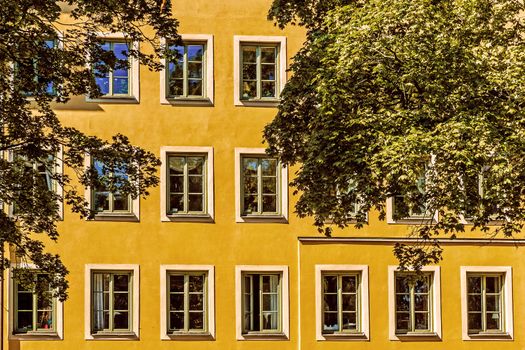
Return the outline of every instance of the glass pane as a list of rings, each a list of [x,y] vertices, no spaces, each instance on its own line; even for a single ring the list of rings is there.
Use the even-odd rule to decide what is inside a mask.
[[[189,176],[189,192],[192,193],[203,193],[203,177],[201,176]]]
[[[256,158],[243,158],[243,170],[244,176],[256,176],[257,174],[258,159]]]
[[[357,328],[357,314],[354,312],[350,313],[343,313],[343,329],[348,330],[356,330]]]
[[[246,195],[244,198],[244,209],[245,213],[257,213],[258,211],[258,206],[257,202],[258,200],[258,196],[256,195]]]
[[[123,196],[119,194],[114,194],[113,209],[113,210],[118,211],[129,211],[129,196]]]
[[[204,158],[202,157],[187,157],[188,174],[193,175],[193,174],[197,175],[201,175],[203,174],[203,170]]]
[[[324,318],[323,331],[339,331],[339,329],[337,317],[337,313],[329,313],[325,312],[324,314]]]
[[[272,159],[264,158],[266,159],[261,159],[261,167],[262,175],[265,176],[276,176],[277,163],[277,159]]]
[[[427,278],[422,277],[421,279],[417,279],[415,283],[414,290],[415,293],[428,293],[428,282]]]
[[[182,176],[170,176],[170,192],[176,192],[180,193],[184,192],[184,177]]]
[[[18,293],[18,302],[17,306],[18,310],[32,310],[33,308],[33,297],[32,293]]]
[[[170,292],[184,292],[184,276],[182,275],[174,275],[170,276]]]
[[[53,327],[52,311],[39,311],[37,314],[37,319],[38,325],[37,323],[37,328],[44,329],[52,329]]]
[[[275,65],[270,65],[266,64],[261,66],[261,79],[263,80],[267,80],[274,81],[275,79]]]
[[[489,311],[498,311],[500,310],[500,306],[499,295],[487,295],[486,298],[486,310]]]
[[[357,311],[357,296],[354,294],[343,294],[342,297],[342,303],[343,311]]]
[[[343,276],[342,279],[342,288],[343,292],[357,293],[357,277],[355,276]]]
[[[189,292],[203,292],[204,288],[204,276],[189,275]]]
[[[52,305],[53,301],[52,300],[52,296],[48,293],[46,293],[43,295],[38,296],[37,307],[38,310],[47,310],[52,309]]]
[[[188,63],[188,78],[196,78],[201,79],[202,77],[202,63],[198,63],[197,62],[193,63]]]
[[[113,72],[113,76],[116,77],[123,78],[127,78],[129,77],[128,72],[129,72],[127,67],[123,65],[119,65],[116,68]],[[115,82],[114,83],[115,85]]]
[[[109,210],[109,192],[95,192],[94,199],[94,210],[99,211],[105,211]]]
[[[274,177],[263,177],[262,182],[263,189],[262,187],[262,189],[263,193],[268,194],[275,194],[277,193],[277,189],[276,178]]]
[[[129,276],[127,275],[118,274],[114,275],[114,290],[117,291],[128,291],[129,283]]]
[[[481,277],[468,277],[468,281],[467,286],[468,293],[481,293]]]
[[[245,99],[255,98],[257,95],[257,83],[254,81],[245,81],[243,82],[242,91],[242,98]]]
[[[177,330],[184,329],[184,312],[170,312],[170,329],[173,330]]]
[[[500,329],[500,317],[499,313],[487,313],[486,318],[487,330],[496,330]]]
[[[203,294],[190,294],[189,297],[189,310],[194,310],[198,311],[203,310],[204,302]]]
[[[408,294],[404,294],[402,295],[396,295],[396,311],[408,311],[410,308],[410,297]]]
[[[128,329],[129,327],[129,314],[126,310],[126,312],[119,311],[114,313],[114,323],[113,325],[115,329]]]
[[[184,310],[184,294],[170,294],[170,310]]]
[[[128,85],[128,78],[114,78],[113,81],[113,94],[126,94],[126,96],[129,92]]]
[[[481,295],[469,295],[468,298],[468,311],[482,311],[482,308]]]
[[[169,95],[172,96],[181,96],[184,94],[183,85],[183,80],[181,79],[174,79],[176,80],[171,80],[170,79],[168,88],[169,90]]]
[[[262,328],[266,330],[273,330],[278,328],[278,313],[276,312],[273,312],[269,313],[264,313],[263,316],[263,326]]]
[[[406,277],[402,276],[396,276],[396,280],[395,291],[397,293],[409,293],[410,289],[409,285],[408,280]]]
[[[428,295],[415,295],[415,301],[414,303],[416,312],[417,311],[428,311]]]
[[[200,329],[200,330],[204,329],[204,313],[202,312],[190,312],[189,315],[189,319],[190,323],[189,328],[192,329]]]
[[[181,60],[179,61],[170,62],[168,67],[169,75],[168,75],[170,80],[176,79],[177,78],[182,79],[183,77],[183,61]]]
[[[191,61],[202,61],[202,60],[204,49],[203,45],[188,45],[187,48],[188,60]]]
[[[182,194],[178,194],[176,195],[170,195],[170,209],[169,207],[170,212],[175,213],[179,212],[180,211],[184,211],[183,196]]]
[[[117,310],[128,310],[128,294],[126,293],[115,293],[114,296],[114,309]]]
[[[250,62],[255,63],[256,61],[256,47],[252,46],[243,46],[242,49],[242,58],[243,62]]]
[[[184,173],[185,157],[169,157],[169,164],[170,174],[173,175],[183,175]]]
[[[264,276],[262,277],[263,281],[263,285],[262,290],[263,288],[263,293],[267,293],[271,292],[272,293],[276,293],[277,291],[278,276]]]
[[[243,80],[256,80],[257,78],[257,65],[255,64],[245,64],[247,63],[243,64],[242,76]]]
[[[191,211],[196,212],[200,212],[204,211],[203,196],[204,195],[189,195],[188,198],[189,201],[188,206],[188,210]]]
[[[262,82],[262,91],[261,96],[264,97],[268,98],[272,97],[276,97],[275,86],[275,82]]]
[[[498,284],[499,278],[497,277],[486,277],[486,292],[489,293],[499,293],[499,282]]]
[[[263,198],[263,207],[262,211],[264,212],[271,213],[277,212],[277,199],[275,195],[264,195]]]
[[[276,59],[276,49],[274,48],[261,48],[261,62],[264,63],[275,63]]]
[[[396,330],[408,330],[409,328],[409,314],[407,313],[401,313],[397,312],[396,315]]]
[[[113,50],[115,57],[119,60],[127,60],[128,58],[128,44],[126,43],[114,43],[113,46]]]
[[[202,96],[202,80],[189,80],[188,83],[188,95],[191,96]]]
[[[277,294],[263,294],[263,298],[262,309],[264,311],[277,311],[278,307],[278,298]]]
[[[471,330],[481,330],[482,328],[482,322],[481,313],[469,313],[468,316],[468,329]]]
[[[249,193],[256,194],[258,191],[258,178],[253,176],[249,176],[251,177],[245,177],[244,180],[244,193],[247,194],[251,194]]]
[[[337,291],[337,276],[324,276],[323,279],[323,291],[326,293],[336,293]]]
[[[18,332],[24,332],[31,331],[33,330],[32,321],[33,317],[33,313],[31,312],[17,312],[17,323],[16,328]]]
[[[429,313],[416,313],[415,316],[415,329],[418,330],[425,330],[429,329],[428,314]]]
[[[337,294],[325,294],[324,297],[324,308],[322,308],[326,311],[336,311],[338,310],[337,306],[338,306],[337,298]]]
[[[95,77],[95,80],[96,84],[100,90],[101,94],[104,95],[109,93],[109,77]]]

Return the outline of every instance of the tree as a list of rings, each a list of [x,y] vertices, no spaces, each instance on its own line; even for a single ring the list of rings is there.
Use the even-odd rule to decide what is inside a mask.
[[[59,219],[59,203],[63,202],[82,217],[93,218],[94,212],[85,201],[79,187],[103,187],[111,191],[130,195],[134,198],[147,195],[149,187],[157,185],[156,168],[160,162],[153,153],[132,145],[125,136],[118,134],[109,141],[86,135],[82,131],[63,125],[52,108],[53,104],[65,103],[74,95],[100,96],[101,92],[94,78],[114,69],[127,68],[129,60],[125,57],[118,60],[114,53],[104,50],[96,32],[123,32],[129,42],[140,41],[151,45],[154,54],[146,54],[131,47],[127,55],[138,59],[152,69],[160,70],[159,57],[165,55],[170,56],[159,43],[159,36],[174,41],[178,40],[177,30],[178,22],[172,17],[169,3],[165,0],[131,0],[127,1],[107,0],[0,0],[1,20],[0,24],[0,122],[2,129],[0,136],[0,201],[4,204],[0,214],[0,248],[2,252],[1,270],[9,267],[10,261],[4,254],[4,247],[10,246],[19,259],[33,262],[41,273],[39,280],[55,290],[58,297],[63,300],[67,297],[67,270],[58,255],[47,253],[41,236],[46,236],[55,241],[59,235],[56,224]],[[105,164],[99,172],[93,167],[84,168],[84,160],[87,154]],[[17,278],[29,284],[35,280],[32,274],[19,268]],[[67,168],[72,169],[73,177],[53,171],[58,160]],[[50,182],[62,189],[61,193],[51,189]],[[146,36],[144,28],[155,34]]]
[[[364,225],[367,211],[375,209],[384,220],[386,198],[393,197],[397,204],[394,216],[399,219],[414,211],[424,214],[414,232],[422,243],[415,245],[396,245],[394,251],[402,266],[436,263],[441,259],[441,249],[435,240],[437,235],[452,237],[467,230],[480,230],[489,234],[510,237],[521,233],[525,218],[525,64],[525,29],[523,21],[524,2],[515,0],[275,0],[269,14],[281,27],[296,21],[307,28],[307,41],[296,55],[290,68],[292,75],[283,92],[277,116],[264,130],[264,136],[269,145],[268,151],[289,165],[298,164],[299,169],[292,183],[300,194],[296,209],[299,216],[312,216],[318,229],[328,235],[333,231],[328,221],[343,229],[357,219],[357,227]],[[357,201],[359,209],[355,218],[348,215]],[[439,221],[431,220],[434,212],[439,213]]]

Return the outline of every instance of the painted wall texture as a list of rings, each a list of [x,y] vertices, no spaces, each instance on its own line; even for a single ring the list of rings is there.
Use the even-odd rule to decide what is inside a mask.
[[[263,148],[261,130],[276,114],[275,106],[234,106],[234,36],[285,36],[287,64],[302,45],[305,33],[301,28],[289,27],[282,31],[265,19],[271,0],[235,1],[174,0],[174,14],[180,21],[180,34],[207,34],[213,36],[214,104],[205,106],[161,104],[160,73],[140,67],[140,103],[107,103],[85,102],[85,97],[76,97],[69,105],[57,107],[63,123],[105,138],[117,133],[124,133],[135,143],[161,156],[161,147],[172,146],[213,147],[214,222],[161,222],[161,188],[153,188],[148,199],[140,199],[140,217],[138,222],[107,221],[85,221],[65,210],[64,220],[59,224],[62,234],[58,244],[48,243],[49,249],[60,254],[70,270],[69,299],[63,304],[63,340],[33,340],[28,336],[13,337],[8,329],[13,307],[4,309],[4,345],[10,349],[35,350],[86,349],[114,350],[153,349],[240,349],[244,350],[281,349],[422,349],[518,349],[525,348],[525,314],[520,306],[525,302],[525,271],[520,261],[525,248],[511,244],[489,245],[477,242],[446,244],[444,258],[440,268],[440,303],[431,307],[440,312],[441,337],[413,336],[398,340],[390,340],[389,301],[389,266],[397,265],[392,250],[395,239],[382,240],[381,238],[404,238],[410,233],[410,225],[389,224],[379,221],[375,212],[369,214],[369,225],[359,230],[351,228],[334,232],[336,238],[371,238],[364,241],[312,241],[306,237],[320,237],[310,219],[299,219],[293,213],[295,199],[290,189],[287,206],[290,213],[287,222],[236,222],[235,188],[235,148]],[[187,338],[161,340],[161,288],[161,265],[211,265],[214,269],[214,319],[215,335],[213,339]],[[90,322],[90,315],[86,313],[86,292],[90,288],[85,269],[88,264],[122,264],[139,265],[139,305],[138,336],[132,340],[86,339],[86,322]],[[368,273],[367,295],[369,312],[369,339],[350,337],[318,339],[316,325],[320,312],[316,307],[316,265],[366,265]],[[236,265],[286,266],[289,279],[288,300],[282,300],[281,307],[289,306],[289,320],[284,320],[289,336],[269,338],[262,336],[239,340],[236,328]],[[481,336],[472,340],[463,340],[461,301],[461,266],[512,266],[512,275],[505,275],[505,279],[512,279],[513,317],[502,329],[506,332],[513,326],[513,339]],[[7,284],[5,291],[6,306],[11,293]],[[287,169],[289,177],[293,177],[294,169]],[[481,233],[470,236],[484,238]],[[504,295],[505,302],[511,295]]]

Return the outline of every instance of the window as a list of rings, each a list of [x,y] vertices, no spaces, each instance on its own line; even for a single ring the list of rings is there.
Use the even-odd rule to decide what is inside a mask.
[[[24,96],[31,97],[35,95],[39,92],[42,92],[48,95],[56,96],[56,87],[53,83],[51,76],[52,74],[43,59],[43,55],[35,58],[31,58],[16,62],[14,65],[15,79],[22,77],[33,77],[33,84],[26,82],[27,85],[19,87],[24,91]],[[42,41],[43,48],[50,50],[57,49],[59,43],[57,39],[50,39]],[[37,91],[42,90],[44,91]]]
[[[99,213],[129,213],[131,206],[131,195],[122,195],[117,192],[111,192],[103,186],[93,189],[93,210]],[[104,164],[98,160],[94,160],[93,165],[99,176],[103,176],[104,172]],[[122,172],[112,173],[109,175],[127,178],[126,174]]]
[[[161,193],[161,221],[213,221],[213,148],[209,147],[179,147],[167,146],[161,148]]]
[[[287,197],[285,193],[287,188],[287,173],[278,160],[257,152],[241,153],[243,150],[236,150],[238,159],[239,182],[238,187],[238,222],[254,219],[262,219],[266,218],[285,219],[287,212]]]
[[[125,34],[114,33],[110,34],[104,33],[98,33],[100,44],[100,48],[105,51],[113,53],[116,59],[116,63],[114,69],[105,69],[103,62],[97,62],[93,64],[92,68],[96,85],[99,87],[102,96],[97,98],[88,98],[87,102],[96,102],[103,103],[107,102],[116,103],[120,103],[139,102],[139,59],[130,56],[131,52],[138,51],[139,47],[138,42],[130,42]]]
[[[316,340],[325,340],[347,339],[355,340],[367,340],[369,335],[368,282],[368,266],[364,265],[315,265],[316,291]]]
[[[287,267],[259,266],[236,266],[236,273],[237,317],[237,339],[241,340],[268,336],[278,338],[276,339],[288,338],[289,327],[288,322],[289,309],[288,302],[288,272]]]
[[[462,306],[463,334],[463,340],[504,339],[512,339],[513,335],[512,312],[512,294],[511,267],[471,266],[461,267]]]
[[[63,338],[63,303],[52,296],[52,290],[43,277],[34,266],[26,266],[25,268],[33,269],[34,281],[44,293],[37,293],[32,287],[22,284],[15,278],[13,269],[9,270],[9,309],[14,311],[9,313],[9,339],[16,340],[50,340]]]
[[[429,274],[425,274],[418,276],[414,274],[396,273],[395,277],[396,329],[396,333],[401,334],[406,334],[412,332],[428,332],[432,330],[431,312],[432,308],[431,287],[431,279]]]
[[[389,302],[390,336],[390,340],[407,340],[412,337],[426,337],[437,340],[441,338],[440,273],[439,267],[435,266],[427,266],[423,267],[421,273],[416,273],[408,271],[398,271],[397,266],[389,266]]]
[[[56,333],[56,299],[52,297],[52,291],[49,289],[39,296],[35,291],[24,287],[16,281],[14,281],[15,324],[13,332],[16,334],[23,334],[35,332],[40,333]],[[39,280],[39,275],[35,273],[35,278]]]
[[[234,101],[236,105],[246,105],[262,103],[276,103],[286,80],[286,37],[281,37],[234,36],[235,43],[234,72],[235,86]]]
[[[134,339],[138,337],[138,317],[139,313],[138,306],[139,301],[138,288],[138,265],[86,265],[86,296],[86,339],[106,339],[119,338]]]
[[[200,339],[214,339],[215,333],[214,298],[214,267],[209,265],[161,265],[161,339],[167,340],[172,339],[194,337]]]
[[[177,51],[179,57],[168,62],[165,58],[161,62],[165,67],[161,72],[161,104],[185,104],[208,105],[213,104],[213,36],[204,34],[181,34],[183,45],[169,45],[170,49]]]

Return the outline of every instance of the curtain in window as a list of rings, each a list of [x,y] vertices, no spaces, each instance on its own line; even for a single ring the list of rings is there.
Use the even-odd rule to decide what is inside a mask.
[[[96,330],[102,330],[105,328],[104,321],[104,275],[99,273],[93,275],[93,328],[96,332]]]

